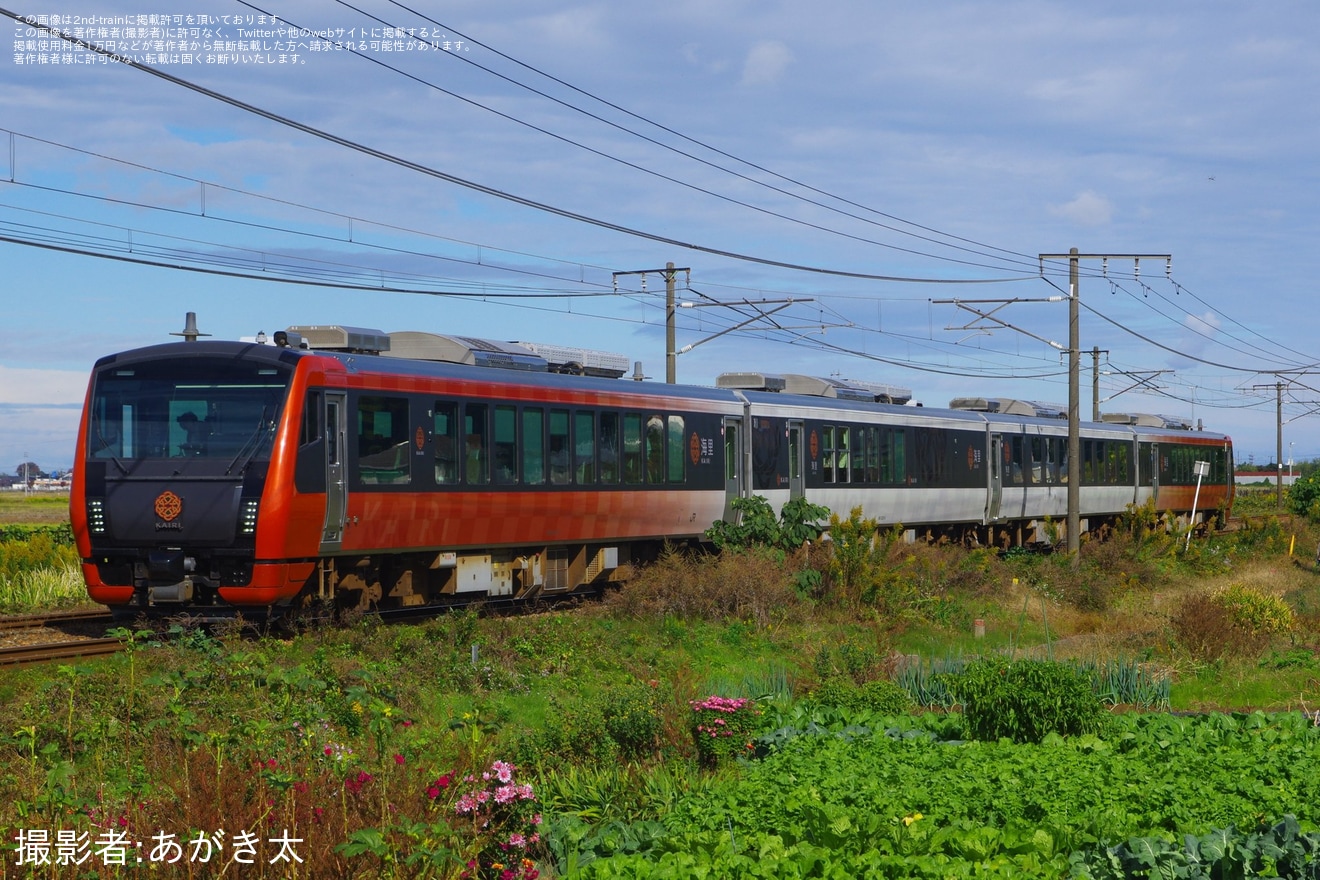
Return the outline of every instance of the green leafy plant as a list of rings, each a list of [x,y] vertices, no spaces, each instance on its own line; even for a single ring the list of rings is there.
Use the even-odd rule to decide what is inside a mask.
[[[979,659],[968,663],[961,673],[950,678],[949,685],[962,703],[966,733],[974,739],[994,741],[1004,737],[1017,742],[1038,743],[1051,733],[1062,735],[1094,734],[1103,729],[1107,715],[1086,674],[1071,666],[1051,661],[1020,660],[1015,662]]]
[[[811,503],[804,498],[793,499],[783,506],[777,519],[768,500],[762,495],[733,499],[732,507],[738,515],[734,523],[718,520],[706,532],[706,538],[719,549],[734,548],[766,547],[788,552],[798,549],[805,543],[819,537],[824,520],[830,515],[828,509]]]

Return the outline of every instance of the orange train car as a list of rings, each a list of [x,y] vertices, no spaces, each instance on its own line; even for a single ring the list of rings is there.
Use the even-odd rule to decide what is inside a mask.
[[[307,326],[277,332],[270,343],[190,340],[108,355],[97,361],[88,388],[77,442],[70,514],[89,596],[121,616],[265,617],[320,600],[366,610],[562,594],[610,583],[625,564],[653,557],[666,542],[699,541],[714,521],[734,517],[733,500],[761,494],[777,508],[798,496],[840,512],[857,506],[883,523],[903,524],[912,539],[938,535],[972,543],[1044,542],[1066,512],[1066,422],[1016,402],[964,398],[945,409],[902,405],[901,389],[760,374],[727,374],[714,388],[628,381],[623,356],[585,350],[332,326]],[[1081,480],[1083,528],[1096,528],[1149,498],[1182,520],[1200,520],[1231,505],[1232,445],[1225,435],[1133,422],[1083,425]]]

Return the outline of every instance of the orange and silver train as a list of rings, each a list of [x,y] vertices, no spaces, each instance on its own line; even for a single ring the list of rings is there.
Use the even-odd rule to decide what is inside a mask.
[[[303,326],[276,333],[271,342],[182,341],[108,355],[95,363],[82,415],[71,496],[71,518],[89,595],[121,615],[261,618],[322,599],[356,608],[403,608],[481,599],[560,595],[609,583],[623,564],[652,558],[666,542],[697,542],[716,520],[734,518],[734,499],[762,495],[777,509],[798,496],[843,514],[857,507],[882,524],[902,525],[911,539],[942,538],[997,547],[1056,539],[1067,514],[1067,420],[1035,404],[968,397],[944,409],[903,404],[911,393],[891,386],[759,373],[725,374],[714,388],[629,381],[624,357],[585,350],[333,326]],[[1232,502],[1232,448],[1230,438],[1157,419],[1125,418],[1081,425],[1080,504],[1083,531],[1108,525],[1129,506],[1147,502],[1187,523],[1223,514]]]

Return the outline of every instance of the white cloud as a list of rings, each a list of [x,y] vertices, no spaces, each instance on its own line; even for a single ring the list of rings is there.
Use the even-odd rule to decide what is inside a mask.
[[[787,67],[794,59],[792,51],[781,41],[762,41],[752,47],[744,64],[741,84],[747,86],[769,85],[778,81]]]
[[[84,399],[88,381],[88,373],[82,372],[4,367],[0,364],[0,404],[30,404],[41,405],[80,404]]]
[[[1113,207],[1109,200],[1092,191],[1088,190],[1079,194],[1071,201],[1064,204],[1051,207],[1051,214],[1070,220],[1078,225],[1091,227],[1105,225],[1110,222],[1113,212]]]
[[[1222,322],[1218,316],[1210,311],[1200,315],[1186,315],[1183,322],[1185,327],[1195,333],[1211,337],[1218,332]]]

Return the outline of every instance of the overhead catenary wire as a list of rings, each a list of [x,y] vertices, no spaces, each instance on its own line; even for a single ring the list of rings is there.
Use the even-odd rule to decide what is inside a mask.
[[[131,68],[273,122],[370,157],[496,198],[549,214],[622,234],[684,249],[749,263],[815,274],[871,280],[929,284],[975,284],[1002,283],[1023,278],[944,278],[899,276],[802,264],[744,253],[682,240],[595,217],[519,195],[463,178],[322,129],[214,90],[129,58],[117,55],[94,44],[47,25],[33,22],[29,24],[84,50],[96,53]],[[0,14],[17,21],[25,20],[8,9],[0,8]]]

